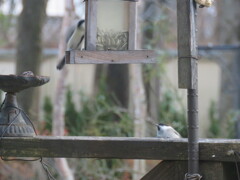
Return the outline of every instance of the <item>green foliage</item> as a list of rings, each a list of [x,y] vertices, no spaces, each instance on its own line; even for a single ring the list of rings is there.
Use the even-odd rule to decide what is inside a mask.
[[[159,49],[161,45],[162,47],[170,43],[175,43],[177,38],[176,35],[176,21],[175,21],[171,18],[172,14],[171,10],[169,8],[166,4],[162,3],[160,3],[157,1],[150,1],[145,3],[145,13],[141,16],[143,21],[142,26],[142,31],[144,35],[143,38],[144,48],[151,49]]]
[[[166,52],[162,51],[156,51],[157,55],[157,63],[153,65],[151,64],[145,64],[143,67],[143,75],[144,83],[149,83],[152,79],[156,77],[160,78],[165,76],[165,59],[166,61],[169,57],[169,56]]]
[[[9,22],[8,17],[0,12],[0,25],[1,29],[0,40],[0,46],[4,45],[4,43],[6,40],[6,38],[5,38],[7,34],[6,32],[9,28]]]
[[[81,110],[77,111],[73,102],[72,93],[69,88],[67,95],[66,106],[65,119],[66,123],[66,127],[70,135],[74,135],[101,136],[133,136],[133,122],[130,117],[129,113],[124,109],[120,108],[113,99],[105,94],[98,94],[93,98],[88,98],[87,96],[81,95],[81,106],[82,104]]]
[[[45,124],[44,126],[45,130],[48,130],[46,131],[51,132],[52,128],[52,120],[53,106],[51,101],[49,97],[45,97],[43,106],[44,116],[43,115]]]
[[[163,95],[162,99],[160,103],[159,118],[159,122],[173,126],[181,135],[183,137],[187,137],[187,125],[186,110],[182,104],[180,103],[181,101],[176,92],[175,93],[172,89],[168,89]]]
[[[226,119],[223,121],[228,123],[226,124],[222,124],[220,117],[218,115],[217,106],[216,108],[216,103],[212,101],[210,105],[209,111],[209,115],[210,125],[208,133],[208,137],[213,138],[232,138],[236,137],[235,130],[235,125],[238,119],[239,115],[239,111],[229,110],[231,111],[227,112],[223,119]]]
[[[209,112],[208,112],[210,123],[209,132],[208,136],[211,138],[215,138],[219,137],[220,133],[220,125],[219,120],[216,109],[216,104],[213,100],[210,105]]]
[[[226,115],[226,117],[227,127],[226,131],[227,129],[227,134],[226,138],[228,138],[232,139],[236,137],[236,124],[239,119],[239,114],[240,112],[235,110],[230,110]]]
[[[120,108],[111,96],[104,94],[100,91],[101,93],[92,98],[90,98],[81,93],[81,109],[78,111],[73,101],[73,96],[72,92],[69,88],[67,92],[66,110],[65,115],[66,127],[69,135],[80,136],[133,136],[133,122],[128,113],[128,112]],[[126,166],[123,160],[100,160],[82,159],[81,163],[77,163],[79,171],[76,175],[82,179],[102,179],[107,180],[118,179],[122,176],[125,171],[121,170]]]
[[[122,108],[118,106],[114,99],[107,95],[99,94],[91,98],[81,94],[81,100],[80,102],[82,107],[77,111],[76,106],[73,100],[73,96],[72,92],[69,88],[66,94],[65,121],[66,127],[69,135],[78,136],[133,136],[133,121],[130,116],[127,110]],[[52,120],[53,106],[51,101],[49,97],[45,97],[44,102],[43,109],[44,113],[45,129],[51,131],[52,127]]]
[[[1,7],[1,2],[0,5],[0,25],[1,29],[0,38],[0,46],[7,45],[8,45],[9,42],[7,42],[8,40],[8,36],[11,34],[8,32],[12,32],[13,34],[11,27],[12,29],[15,25],[13,14],[13,13],[15,9],[15,4],[16,4],[15,0],[11,0],[5,3],[8,3],[8,14],[6,15],[1,11],[3,11]]]
[[[120,108],[113,98],[104,91],[104,84],[100,82],[101,86],[100,93],[93,97],[88,97],[81,93],[81,108],[77,109],[74,101],[73,100],[73,94],[69,87],[66,94],[65,117],[65,123],[67,131],[69,135],[78,136],[133,136],[133,121],[130,117],[129,113],[124,109]],[[129,169],[126,164],[123,160],[115,159],[107,160],[85,159],[79,160],[71,160],[70,163],[75,167],[77,167],[76,179],[86,180],[88,179],[111,180],[116,180],[121,178],[125,173],[129,173]],[[44,118],[46,122],[46,128],[51,129],[52,113],[52,104],[49,98],[45,98],[43,109],[44,111]]]
[[[80,159],[80,163],[77,163],[77,165],[75,160],[70,160],[72,161],[71,164],[72,164],[78,169],[76,173],[76,179],[83,180],[95,179],[98,180],[117,180],[122,179],[123,174],[129,174],[129,169],[130,169],[127,165],[123,165],[123,161],[121,160],[113,159],[109,160],[93,159]]]

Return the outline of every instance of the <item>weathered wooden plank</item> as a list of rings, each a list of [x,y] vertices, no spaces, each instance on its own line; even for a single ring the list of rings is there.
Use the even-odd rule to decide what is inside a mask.
[[[184,179],[184,173],[185,171],[183,171],[183,176],[179,175],[178,169],[177,168],[179,163],[180,163],[184,166],[181,167],[185,170],[185,167],[187,165],[185,161],[181,161],[185,163],[182,163],[178,161],[162,161],[145,175],[141,180],[176,180],[178,178],[177,180],[181,179]],[[182,178],[179,178],[180,176]]]
[[[186,174],[188,169],[187,165],[187,161],[163,161],[156,166],[144,176],[141,180],[175,180],[184,179],[185,175]],[[200,161],[200,174],[202,175],[203,179],[210,180],[229,180],[229,179],[233,180],[237,180],[236,168],[234,167],[234,163],[211,162],[209,161]]]
[[[118,64],[137,63],[155,63],[156,61],[156,54],[154,51],[150,50],[146,50],[118,51],[87,51],[73,50],[69,52],[71,53],[66,53],[67,58],[67,63],[70,64],[70,63],[75,64]]]
[[[89,50],[96,50],[96,46],[97,30],[97,0],[93,0],[89,1],[86,1],[86,19],[85,23],[86,28],[85,37],[86,37],[85,39],[86,49]]]
[[[196,89],[197,85],[197,65],[196,61],[197,55],[196,29],[196,13],[195,8],[193,5],[193,0],[180,0],[182,1],[177,1],[177,10],[178,32],[178,55],[179,59],[178,64],[178,76],[179,88],[194,89]]]
[[[131,159],[144,159],[179,160],[187,160],[187,139],[181,139],[169,140],[157,138],[136,138],[114,137],[60,137],[38,136],[33,138],[21,137],[2,138],[0,145],[0,151],[1,155],[6,156],[29,157],[37,157],[41,156],[46,157],[57,157],[80,158],[108,158]],[[238,151],[240,148],[240,140],[232,140],[204,139],[200,141],[200,160],[234,162],[235,160],[234,155],[227,155],[228,151],[233,150]]]
[[[128,48],[130,50],[135,50],[136,48],[136,42],[137,38],[136,40],[137,34],[137,4],[132,2],[133,3],[129,3],[129,27]]]
[[[197,86],[197,76],[196,76],[198,72],[197,63],[198,63],[195,59],[191,58],[180,58],[178,62],[178,70],[179,84],[179,88],[186,88],[195,89]]]

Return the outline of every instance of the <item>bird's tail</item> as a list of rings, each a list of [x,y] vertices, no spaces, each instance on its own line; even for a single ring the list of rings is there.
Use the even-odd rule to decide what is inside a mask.
[[[56,67],[58,70],[64,69],[63,68],[65,64],[65,55],[59,62]]]

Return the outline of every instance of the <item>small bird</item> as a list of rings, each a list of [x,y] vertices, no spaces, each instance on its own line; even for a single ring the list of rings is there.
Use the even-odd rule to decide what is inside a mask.
[[[171,126],[160,123],[155,125],[158,127],[157,128],[157,137],[162,138],[181,138],[181,135],[172,127]]]
[[[157,126],[157,137],[162,138],[181,138],[181,135],[172,127],[168,125],[161,123],[158,124],[153,121],[149,119],[147,119],[147,123],[148,122],[153,125],[156,126]]]
[[[25,76],[29,76],[27,77],[31,76],[34,76],[34,73],[31,71],[25,71],[20,75]]]
[[[84,49],[84,44],[85,28],[85,20],[79,20],[74,30],[71,35],[67,38],[67,50],[73,50],[80,49],[80,50]],[[60,61],[57,66],[57,69],[60,70],[64,67],[65,63],[65,55]]]

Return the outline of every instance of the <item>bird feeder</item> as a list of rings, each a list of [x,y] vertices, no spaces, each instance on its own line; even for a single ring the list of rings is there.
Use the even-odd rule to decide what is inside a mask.
[[[49,81],[49,77],[41,76],[34,76],[32,72],[28,71],[20,75],[0,75],[0,89],[6,93],[5,99],[0,107],[0,136],[3,137],[15,137],[19,136],[24,137],[34,136],[37,134],[36,133],[32,124],[26,113],[21,109],[18,106],[16,94],[17,93],[23,90],[28,88],[40,86],[48,82]]]
[[[153,50],[136,50],[137,32],[137,0],[85,0],[86,5],[85,26],[86,31],[85,36],[85,50],[74,50],[66,51],[66,64],[118,64],[141,63],[155,63],[156,56]]]

